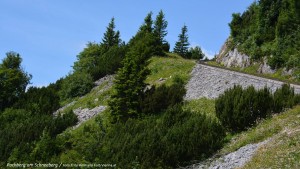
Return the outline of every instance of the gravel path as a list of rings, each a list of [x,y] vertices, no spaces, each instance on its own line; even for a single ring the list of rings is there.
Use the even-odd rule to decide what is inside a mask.
[[[232,169],[241,167],[251,160],[251,159],[255,153],[262,145],[266,144],[269,140],[268,140],[255,144],[249,144],[243,147],[242,147],[236,151],[226,155],[219,158],[211,158],[204,161],[200,163],[192,165],[193,166],[186,167],[186,169]]]

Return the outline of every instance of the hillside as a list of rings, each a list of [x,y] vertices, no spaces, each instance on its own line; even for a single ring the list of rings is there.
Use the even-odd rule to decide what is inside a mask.
[[[290,165],[291,168],[297,168],[299,158],[297,153],[293,151],[299,148],[297,135],[300,124],[298,121],[300,114],[300,109],[299,106],[280,114],[262,121],[258,125],[246,131],[239,134],[227,136],[227,143],[212,158],[198,164],[195,164],[188,168],[197,168],[203,165],[207,167],[210,165],[216,166],[220,166],[224,165],[220,162],[215,163],[214,160],[220,161],[223,156],[228,155],[246,146],[254,146],[258,143],[257,147],[253,149],[252,155],[247,149],[248,154],[245,154],[245,160],[237,154],[232,157],[231,161],[237,160],[241,166],[242,165],[246,164],[243,168],[277,167]],[[108,112],[104,111],[95,118],[88,120],[76,129],[70,129],[61,134],[58,138],[66,141],[67,143],[72,145],[69,149],[65,149],[60,155],[59,159],[65,163],[89,163],[85,154],[90,147],[96,141],[99,130],[103,130],[99,124],[100,120],[103,127],[104,126],[108,125],[106,120],[109,116]],[[163,84],[172,85],[171,77],[179,76],[185,80],[185,84],[191,78],[200,76],[193,73],[191,74],[193,68],[195,68],[195,62],[190,60],[186,60],[179,57],[173,58],[153,57],[149,66],[152,73],[146,80],[150,84],[159,86]],[[196,113],[204,113],[216,119],[215,110],[215,101],[203,98],[203,96],[198,96],[185,103],[184,109],[189,109]],[[86,105],[79,100],[95,100],[95,98],[103,98],[103,95],[99,95],[95,97],[95,93],[99,93],[104,90],[101,86],[93,89],[91,93],[78,100],[78,105]],[[271,153],[278,153],[278,158],[277,163],[274,163],[274,157],[269,155]],[[206,76],[201,80],[209,82],[210,76]],[[87,107],[91,109],[99,104],[105,105],[105,102],[101,103],[99,102],[93,106]],[[236,165],[228,163],[225,168],[230,168]],[[195,159],[193,159],[198,162],[201,158]],[[136,165],[140,163],[137,158]],[[187,88],[188,92],[190,89],[188,86]],[[76,108],[76,102],[73,106]],[[280,145],[274,144],[280,142]],[[216,69],[215,72],[221,71]],[[205,72],[197,70],[203,73]],[[261,81],[257,81],[259,84]]]
[[[31,155],[42,163],[46,161],[56,164],[62,164],[66,167],[73,165],[105,164],[119,168],[174,168],[188,166],[195,163],[191,168],[196,168],[202,165],[223,165],[219,162],[213,162],[231,154],[231,161],[237,161],[241,166],[246,163],[245,168],[250,168],[291,165],[291,168],[297,168],[299,156],[295,151],[299,148],[297,135],[299,127],[299,106],[280,114],[276,114],[262,121],[257,125],[244,132],[232,134],[225,132],[216,115],[215,100],[198,96],[183,102],[182,108],[177,106],[139,119],[131,119],[124,123],[110,124],[111,116],[108,107],[108,101],[114,89],[112,88],[114,76],[107,76],[95,82],[96,86],[88,94],[64,102],[65,107],[54,113],[67,114],[73,111],[80,121],[49,140],[44,133]],[[222,74],[228,78],[228,74],[236,72],[223,73],[225,70],[216,69],[205,72],[201,70],[194,60],[184,59],[177,55],[170,54],[166,57],[151,57],[148,67],[151,72],[145,81],[150,85],[156,86],[161,91],[163,95],[156,95],[156,98],[165,97],[164,90],[172,91],[171,97],[178,97],[173,94],[180,93],[181,88],[173,88],[177,78],[182,79],[189,94],[190,83],[193,83],[193,78],[200,78],[212,90],[210,83],[215,84],[212,80],[213,76],[205,74],[211,72]],[[10,164],[16,163],[22,156],[15,151],[9,159]],[[270,154],[278,153],[276,164],[273,163],[273,158]],[[194,92],[202,93],[200,89],[194,88]],[[258,80],[253,83],[262,83],[262,77]],[[241,149],[248,153],[240,153]],[[244,154],[244,157],[239,157],[239,154]],[[212,128],[206,126],[213,126]]]
[[[300,32],[300,12],[299,2],[296,0],[277,0],[275,1],[266,0],[256,1],[243,13],[236,13],[232,15],[233,19],[229,25],[231,30],[231,34],[221,49],[216,59],[218,63],[228,67],[239,67],[243,69],[251,66],[252,71],[251,73],[276,74],[277,77],[286,76],[286,78],[292,79],[296,81],[299,80],[299,72],[300,58],[299,54],[300,46],[299,42]]]
[[[259,125],[237,135],[234,135],[230,140],[214,157],[189,167],[188,168],[214,168],[218,167],[223,168],[243,168],[247,169],[260,168],[299,168],[299,162],[300,158],[299,149],[299,129],[300,125],[299,121],[300,115],[300,107],[296,106],[295,108],[286,111],[279,115],[274,116],[266,120],[261,121]],[[247,149],[246,151],[242,151],[242,149]]]

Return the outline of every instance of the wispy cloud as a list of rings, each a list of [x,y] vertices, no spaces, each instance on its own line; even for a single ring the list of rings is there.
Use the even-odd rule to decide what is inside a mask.
[[[207,57],[210,59],[214,58],[214,57],[216,53],[212,51],[208,50],[206,50],[206,49],[201,47],[202,51],[205,55]]]
[[[190,48],[191,47],[193,47],[200,46],[200,47],[202,51],[205,55],[207,57],[210,59],[214,58],[214,57],[216,53],[215,51],[212,51],[205,48],[204,46],[194,42],[191,42]]]

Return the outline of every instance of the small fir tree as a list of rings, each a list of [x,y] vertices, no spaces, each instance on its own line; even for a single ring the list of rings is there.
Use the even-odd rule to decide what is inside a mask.
[[[187,30],[188,32],[187,27],[185,24],[182,28],[181,33],[178,37],[180,39],[175,43],[174,52],[175,53],[176,53],[185,58],[189,57],[188,56],[188,46],[190,45],[188,39]]]
[[[120,36],[120,32],[118,31],[113,30],[115,29],[115,25],[114,18],[112,18],[110,23],[109,24],[102,40],[102,44],[106,46],[108,48],[113,47],[111,46],[119,45],[121,42]]]
[[[157,36],[159,40],[160,45],[163,45],[163,43],[166,43],[166,40],[164,39],[167,34],[168,33],[166,29],[168,25],[168,23],[165,19],[165,16],[162,10],[161,10],[157,16],[155,21],[154,24],[154,32],[155,36]]]

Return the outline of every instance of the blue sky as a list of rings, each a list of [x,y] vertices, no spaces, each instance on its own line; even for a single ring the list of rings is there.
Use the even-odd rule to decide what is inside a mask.
[[[33,74],[32,85],[41,86],[51,83],[68,74],[72,69],[73,62],[76,61],[76,57],[83,49],[88,42],[100,42],[108,24],[111,18],[115,16],[116,29],[121,31],[121,39],[127,42],[135,34],[142,23],[145,16],[152,10],[155,17],[161,8],[164,12],[168,23],[168,34],[166,38],[171,45],[171,50],[178,38],[181,28],[185,23],[188,27],[189,40],[192,46],[199,45],[206,54],[211,56],[217,53],[228,36],[230,31],[228,25],[231,20],[231,14],[235,12],[243,12],[255,0],[231,0],[227,1],[215,0],[152,0],[150,1],[136,0],[31,0],[0,0],[0,59],[4,59],[6,51],[14,51],[20,53],[23,59],[23,67],[28,73]]]

